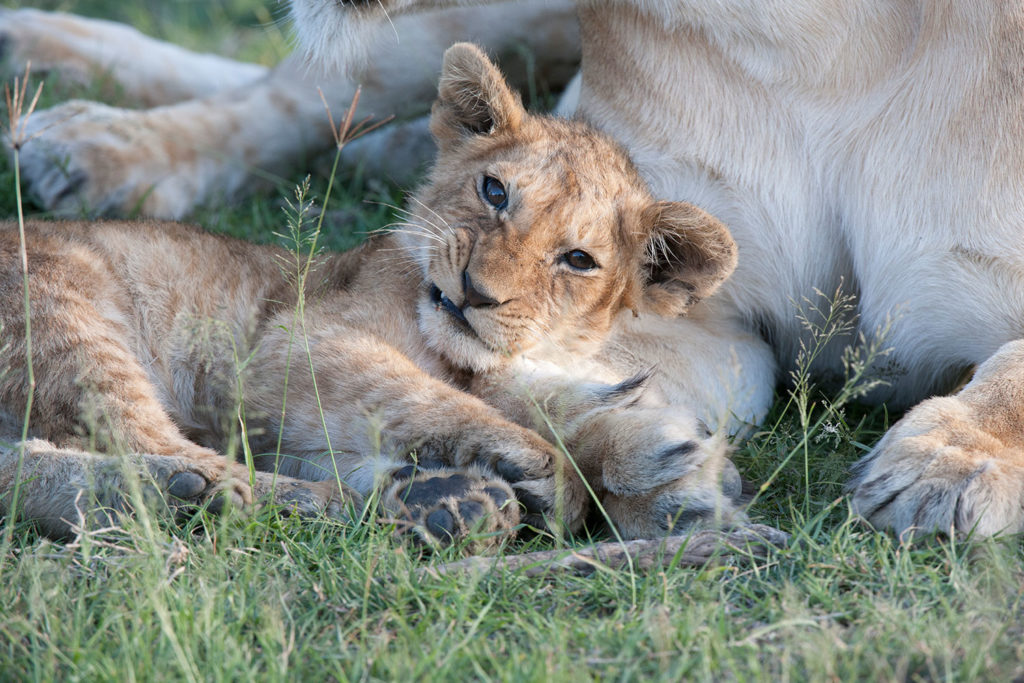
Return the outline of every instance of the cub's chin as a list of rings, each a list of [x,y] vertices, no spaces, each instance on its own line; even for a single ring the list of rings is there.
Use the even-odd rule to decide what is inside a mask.
[[[483,341],[466,318],[456,306],[441,293],[436,286],[431,286],[418,303],[418,321],[420,330],[428,346],[440,354],[457,367],[475,372],[485,372],[496,368],[509,360],[507,354],[494,350]]]

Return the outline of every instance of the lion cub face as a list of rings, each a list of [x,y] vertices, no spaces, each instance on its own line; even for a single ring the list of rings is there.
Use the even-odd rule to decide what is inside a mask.
[[[552,359],[594,351],[607,334],[614,318],[624,309],[676,316],[713,291],[735,266],[735,246],[723,224],[688,203],[655,202],[625,153],[615,143],[582,123],[528,114],[495,67],[471,44],[459,44],[448,49],[430,126],[441,151],[427,184],[413,199],[411,229],[398,233],[402,247],[415,259],[423,278],[419,311],[421,330],[432,347],[460,367],[478,371],[488,370],[525,351]]]

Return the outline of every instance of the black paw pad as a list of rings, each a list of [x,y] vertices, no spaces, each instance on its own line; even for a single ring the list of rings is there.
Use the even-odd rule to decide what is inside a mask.
[[[416,465],[407,465],[392,473],[392,479],[395,481],[404,480],[413,477],[417,470]]]
[[[541,497],[529,492],[518,490],[517,495],[518,501],[525,507],[528,512],[535,513],[542,513],[546,511],[548,507],[545,502]]]
[[[441,499],[450,497],[459,498],[466,496],[472,489],[473,482],[461,474],[455,474],[446,477],[434,476],[414,479],[405,487],[399,490],[398,495],[405,505],[411,507],[429,507]]]
[[[483,491],[485,495],[492,499],[498,508],[502,508],[508,502],[509,497],[505,489],[492,486],[486,486]]]
[[[499,460],[494,463],[494,468],[497,474],[504,479],[512,482],[521,481],[527,477],[523,469],[504,460]]]
[[[428,514],[425,521],[426,531],[438,540],[453,539],[457,528],[455,519],[451,513],[444,509],[438,509]]]
[[[520,507],[514,500],[511,488],[503,481],[487,477],[472,471],[454,472],[443,470],[418,470],[410,480],[392,476],[393,483],[382,495],[382,506],[388,516],[400,522],[400,529],[427,545],[449,545],[453,542],[467,540],[472,552],[479,552],[495,545],[512,531],[520,519]]]

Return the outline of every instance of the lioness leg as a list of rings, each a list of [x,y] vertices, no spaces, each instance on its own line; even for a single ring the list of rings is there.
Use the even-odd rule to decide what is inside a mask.
[[[533,2],[508,6],[454,9],[401,18],[391,26],[366,26],[362,36],[375,46],[373,58],[351,68],[348,76],[319,77],[301,57],[289,58],[261,79],[216,91],[206,97],[141,111],[76,101],[38,112],[30,119],[28,134],[35,137],[21,150],[22,175],[29,190],[46,209],[67,214],[90,213],[115,214],[139,211],[150,216],[178,218],[204,202],[253,190],[267,173],[280,175],[299,162],[329,148],[332,139],[318,86],[339,121],[359,84],[363,86],[357,117],[413,116],[425,112],[433,96],[442,51],[451,43],[470,36],[496,52],[515,53],[527,46],[536,64],[555,66],[548,71],[556,84],[567,81],[578,49],[574,15],[568,3]],[[344,157],[344,162],[356,165],[366,161],[395,180],[412,179],[434,151],[425,126],[420,123],[376,132],[377,142]],[[187,71],[194,67],[188,57],[179,67]]]
[[[987,536],[999,533],[1019,533],[1024,531],[1024,340],[1007,343],[977,369],[974,379],[956,395],[929,399],[915,407],[893,426],[872,452],[855,466],[855,477],[852,483],[854,508],[875,525],[901,532],[912,529]]]
[[[97,79],[109,80],[132,102],[151,107],[207,96],[219,91],[253,82],[266,75],[269,69],[260,65],[240,62],[215,55],[194,53],[172,44],[154,39],[129,26],[114,22],[34,9],[0,9],[0,43],[4,51],[0,58],[6,59],[12,68],[18,71],[30,62],[34,74],[55,70],[64,78],[85,84]]]

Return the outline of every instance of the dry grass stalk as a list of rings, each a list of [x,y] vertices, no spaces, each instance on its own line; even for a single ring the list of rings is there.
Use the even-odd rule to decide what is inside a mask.
[[[763,558],[771,548],[783,547],[788,543],[789,535],[767,525],[753,524],[741,528],[727,531],[711,530],[698,531],[686,536],[597,543],[589,547],[569,550],[561,549],[495,557],[475,556],[433,567],[424,567],[418,573],[436,577],[452,574],[483,574],[491,572],[520,572],[527,578],[567,572],[584,575],[600,570],[622,570],[632,565],[635,570],[646,570],[656,567],[681,566],[698,567],[707,565],[727,556]]]
[[[337,148],[341,151],[345,144],[373,131],[394,119],[393,114],[371,125],[367,125],[372,120],[372,116],[368,116],[353,125],[355,113],[361,94],[361,86],[357,86],[356,90],[344,117],[339,124],[335,125],[330,107],[322,91],[319,87],[318,92],[325,108]]]

